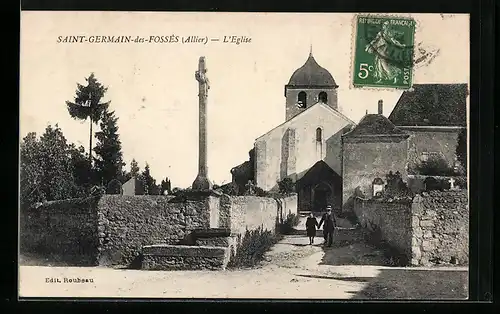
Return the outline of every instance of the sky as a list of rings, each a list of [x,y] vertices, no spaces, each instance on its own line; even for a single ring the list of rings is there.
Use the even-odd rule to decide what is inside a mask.
[[[339,111],[357,123],[367,112],[376,113],[378,99],[384,99],[384,115],[389,115],[401,94],[398,90],[361,90],[350,87],[355,15],[347,13],[183,13],[161,12],[25,12],[21,15],[20,75],[20,133],[21,139],[29,132],[43,133],[47,126],[58,124],[69,141],[88,149],[89,123],[72,120],[66,108],[65,101],[74,99],[77,82],[83,84],[91,72],[109,89],[103,101],[111,101],[110,108],[117,115],[123,154],[128,170],[133,157],[142,169],[148,163],[157,182],[169,176],[173,187],[189,187],[196,177],[198,161],[198,82],[194,79],[199,57],[205,55],[210,83],[207,108],[208,156],[208,175],[215,184],[231,182],[230,169],[246,160],[256,138],[283,122],[285,118],[284,86],[294,71],[305,63],[311,47],[316,61],[331,73],[339,86],[338,95]],[[469,83],[469,15],[399,14],[413,17],[417,22],[415,44],[421,43],[422,47],[438,51],[430,63],[415,69],[414,83]],[[180,36],[218,37],[220,42],[195,43],[58,43],[58,36],[94,36]],[[251,42],[239,44],[223,43],[223,35],[251,38]]]

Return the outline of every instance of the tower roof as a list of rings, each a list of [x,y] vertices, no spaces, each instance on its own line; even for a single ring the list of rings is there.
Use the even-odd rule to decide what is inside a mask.
[[[295,86],[327,86],[338,87],[333,77],[329,72],[329,71],[319,65],[314,58],[311,51],[309,56],[304,65],[295,71],[292,75],[289,81],[288,85]]]

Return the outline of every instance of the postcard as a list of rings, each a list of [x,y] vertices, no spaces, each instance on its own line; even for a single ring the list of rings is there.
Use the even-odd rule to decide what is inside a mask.
[[[469,112],[469,15],[457,14],[145,12],[22,11],[21,18],[20,59],[20,118],[19,297],[24,298],[168,298],[375,300],[393,299],[410,300],[468,299],[469,261],[468,126]]]

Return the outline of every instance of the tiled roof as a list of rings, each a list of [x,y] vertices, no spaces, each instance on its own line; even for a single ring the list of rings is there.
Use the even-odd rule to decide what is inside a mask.
[[[466,100],[468,93],[468,88],[467,84],[415,84],[412,91],[404,91],[388,119],[397,126],[466,126]]]
[[[351,137],[371,135],[405,135],[406,133],[395,126],[389,119],[382,115],[378,114],[366,114],[361,120],[353,129],[344,135],[346,137]]]

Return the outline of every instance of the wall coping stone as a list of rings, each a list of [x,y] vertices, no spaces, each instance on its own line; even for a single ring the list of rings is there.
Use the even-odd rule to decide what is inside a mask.
[[[220,257],[225,256],[227,248],[221,247],[203,246],[181,245],[176,245],[158,244],[156,245],[142,246],[142,251],[143,255],[168,256],[192,256],[215,257]]]
[[[203,200],[211,196],[216,197],[220,197],[224,194],[215,190],[186,190],[179,192],[175,197],[168,201],[173,203],[190,201],[191,200],[198,201]]]
[[[196,229],[192,231],[192,235],[196,238],[204,238],[223,237],[229,237],[231,234],[231,230],[228,228],[211,228],[209,229]]]

